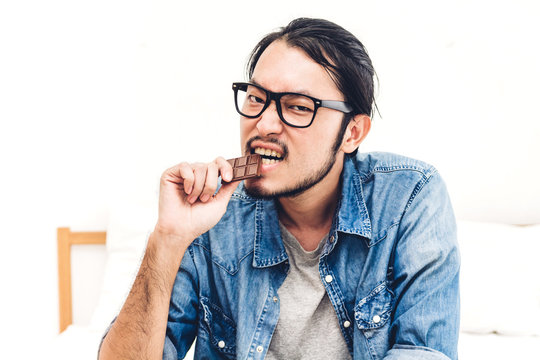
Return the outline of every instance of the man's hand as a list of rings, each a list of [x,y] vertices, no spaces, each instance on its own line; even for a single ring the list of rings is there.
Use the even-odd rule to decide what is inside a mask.
[[[213,227],[222,217],[232,194],[240,182],[228,183],[224,183],[216,194],[219,174],[225,182],[232,180],[232,166],[223,157],[219,157],[212,162],[206,164],[200,163],[190,164],[183,162],[165,171],[162,176],[160,182],[159,211],[158,221],[156,225],[155,231],[175,240],[175,245],[185,248],[198,236]]]
[[[116,320],[111,327],[103,342],[99,355],[99,360],[118,359],[162,359],[163,350],[171,292],[181,261],[188,246],[196,237],[212,228],[221,218],[225,212],[229,199],[240,182],[224,183],[216,195],[219,174],[226,182],[232,180],[232,166],[222,157],[209,164],[194,164],[182,163],[165,171],[161,177],[158,220],[154,232],[150,235],[144,257],[131,290]]]

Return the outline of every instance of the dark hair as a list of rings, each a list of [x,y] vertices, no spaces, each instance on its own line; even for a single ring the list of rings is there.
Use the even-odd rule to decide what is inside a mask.
[[[317,63],[324,67],[328,72],[348,103],[353,107],[353,113],[345,115],[338,139],[341,139],[350,120],[357,114],[365,114],[371,117],[373,113],[373,107],[377,108],[374,98],[374,79],[376,75],[370,58],[363,44],[351,33],[335,23],[323,19],[299,18],[292,21],[286,26],[265,36],[256,46],[251,54],[246,67],[248,78],[251,78],[259,58],[269,45],[277,40],[282,40],[291,46],[301,49]]]

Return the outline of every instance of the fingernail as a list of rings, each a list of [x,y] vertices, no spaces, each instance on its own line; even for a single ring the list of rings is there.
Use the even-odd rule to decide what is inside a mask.
[[[210,197],[208,194],[204,194],[200,199],[202,202],[206,202]]]
[[[195,202],[196,198],[195,196],[191,196],[189,197],[188,198],[188,202],[192,204]]]

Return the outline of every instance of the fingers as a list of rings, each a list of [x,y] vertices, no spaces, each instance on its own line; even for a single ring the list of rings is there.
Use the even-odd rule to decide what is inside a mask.
[[[190,164],[184,162],[166,170],[162,175],[161,180],[163,184],[172,184],[176,185],[181,186],[186,194],[189,195],[192,191],[193,185],[195,180],[193,170]]]
[[[233,177],[233,169],[231,164],[226,160],[222,157],[218,157],[214,162],[217,164],[218,168],[223,180],[227,182],[231,181]]]
[[[205,164],[194,164],[193,167],[194,181],[193,188],[188,198],[188,202],[192,204],[197,200],[203,191],[206,180],[207,173],[207,169]]]
[[[198,199],[202,202],[206,202],[212,198],[216,191],[218,184],[218,177],[221,175],[223,179],[228,182],[233,178],[232,167],[228,161],[220,157],[208,164],[198,163],[193,164],[183,163],[179,164],[165,172],[163,178],[178,185],[183,185],[183,191],[187,197],[187,201],[193,205]],[[237,187],[235,186],[232,191]]]
[[[194,174],[190,165],[186,163],[182,163],[179,167],[179,173],[181,177],[183,180],[184,189],[185,193],[189,195],[192,191],[195,178]]]
[[[232,171],[232,167],[230,163],[222,157],[218,157],[213,162],[206,165],[206,176],[204,180],[204,185],[200,194],[199,198],[201,202],[207,202],[215,193],[217,189],[218,183],[218,178],[220,175],[226,181],[230,181],[233,176]],[[196,172],[196,179],[200,179],[199,176]],[[200,178],[201,182],[203,178],[201,173]],[[195,196],[195,193],[190,196],[192,197]],[[189,199],[192,204],[191,200],[197,200],[196,199]]]
[[[218,166],[214,163],[209,163],[206,170],[206,177],[203,189],[200,196],[200,201],[204,202],[208,201],[214,194],[217,188],[218,178]]]

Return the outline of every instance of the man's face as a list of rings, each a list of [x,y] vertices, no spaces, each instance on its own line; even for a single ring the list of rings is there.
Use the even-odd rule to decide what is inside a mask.
[[[323,183],[328,173],[336,173],[334,166],[337,157],[341,166],[342,152],[333,150],[338,134],[344,113],[326,108],[319,108],[311,126],[307,128],[295,128],[282,123],[277,112],[274,101],[257,119],[241,118],[241,141],[245,153],[263,153],[275,158],[276,160],[263,160],[260,178],[246,180],[246,188],[251,195],[264,197],[297,195],[319,183]],[[300,49],[291,47],[282,41],[275,41],[263,52],[253,72],[252,81],[273,92],[293,92],[306,94],[324,100],[345,100],[325,69],[314,61]]]

